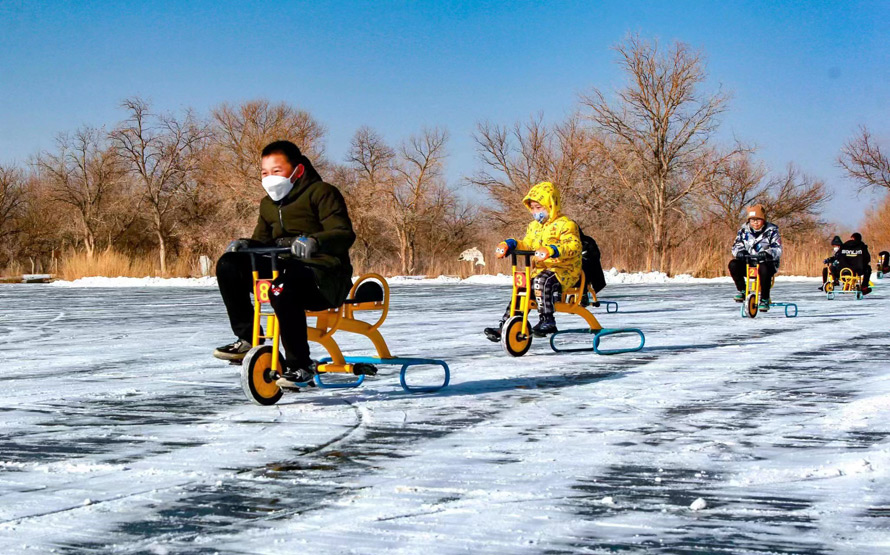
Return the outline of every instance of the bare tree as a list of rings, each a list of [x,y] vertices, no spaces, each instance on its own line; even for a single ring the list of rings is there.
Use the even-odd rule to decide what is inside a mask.
[[[166,274],[167,248],[169,240],[174,234],[179,222],[176,217],[176,208],[181,195],[188,187],[198,166],[198,151],[207,133],[189,110],[181,120],[172,116],[152,114],[148,103],[140,98],[124,100],[123,106],[129,113],[129,117],[111,135],[118,152],[125,162],[127,171],[139,182],[143,200],[149,211],[152,228],[158,243],[161,274]]]
[[[513,227],[528,218],[521,202],[532,185],[542,181],[550,181],[563,193],[571,192],[573,196],[586,202],[603,201],[605,189],[592,186],[592,169],[601,161],[592,150],[589,132],[580,125],[579,117],[575,114],[562,123],[550,127],[543,123],[543,116],[539,115],[525,123],[516,123],[511,127],[499,126],[487,122],[479,124],[475,136],[478,152],[484,167],[467,181],[485,190],[496,204],[496,208],[488,212],[488,216],[500,223],[502,227]]]
[[[657,43],[632,37],[624,44],[618,45],[619,63],[629,79],[627,86],[617,92],[617,101],[613,106],[598,88],[581,100],[589,110],[589,117],[597,133],[592,134],[592,139],[600,152],[610,163],[622,186],[631,193],[649,228],[647,266],[651,268],[657,259],[659,268],[665,268],[670,242],[668,225],[669,215],[712,178],[720,161],[708,144],[718,124],[718,116],[727,108],[728,96],[722,93],[702,94],[699,90],[706,78],[703,55],[678,41],[667,51],[660,51]]]
[[[57,139],[57,153],[44,152],[37,157],[37,166],[50,186],[52,200],[72,208],[76,215],[79,233],[88,257],[92,258],[97,246],[98,237],[106,221],[107,208],[116,187],[120,184],[123,174],[119,161],[109,144],[106,132],[102,129],[83,127],[70,136],[62,133]]]
[[[540,181],[551,179],[553,151],[552,136],[539,115],[524,124],[518,122],[510,128],[485,122],[478,125],[475,138],[484,168],[468,180],[488,192],[497,207],[489,215],[504,226],[513,225],[524,218],[521,201],[531,186]]]
[[[20,223],[18,219],[25,206],[25,179],[24,172],[18,167],[0,164],[0,241],[17,234],[20,230]]]
[[[750,152],[742,152],[728,158],[718,169],[713,179],[704,184],[701,193],[705,198],[699,203],[712,220],[718,223],[726,233],[734,232],[742,222],[744,209],[756,203],[767,191],[769,183],[766,179],[768,172],[766,166],[754,159]]]
[[[447,133],[439,129],[426,129],[418,136],[412,136],[400,147],[393,165],[394,179],[384,185],[384,194],[390,202],[386,219],[397,235],[402,273],[413,273],[417,268],[416,248],[419,234],[429,223],[441,220],[447,208],[454,200],[454,195],[445,185],[442,173]]]
[[[353,248],[357,250],[357,257],[362,264],[366,264],[378,257],[379,251],[387,246],[386,234],[380,232],[386,226],[385,215],[388,209],[384,196],[386,190],[392,190],[395,177],[393,165],[396,153],[385,142],[381,136],[368,127],[362,127],[356,131],[351,142],[351,148],[347,158],[351,174],[338,180],[344,187],[344,194],[349,206],[350,214],[357,237],[357,241]]]
[[[846,170],[848,176],[858,182],[861,190],[870,187],[882,187],[890,189],[890,160],[875,141],[866,127],[861,126],[858,135],[845,144],[838,159],[839,164]]]
[[[253,211],[256,198],[261,197],[262,191],[258,184],[261,173],[261,163],[260,154],[263,147],[276,140],[288,140],[296,144],[318,169],[325,167],[323,136],[325,128],[307,112],[293,107],[285,103],[272,104],[266,99],[248,101],[236,106],[225,103],[211,110],[211,118],[214,149],[211,171],[215,183],[229,187],[236,194],[232,196],[239,204],[237,212]]]
[[[799,234],[813,230],[821,224],[820,215],[825,202],[830,199],[825,183],[821,180],[802,173],[793,164],[789,164],[783,173],[770,179],[766,188],[765,193],[760,200],[764,205],[771,220],[781,225],[786,235],[793,234]]]
[[[723,163],[714,179],[707,183],[703,190],[705,210],[728,232],[737,229],[744,221],[744,208],[759,203],[763,204],[770,220],[779,224],[792,233],[811,230],[818,222],[821,208],[830,197],[824,182],[801,173],[796,166],[790,163],[782,174],[770,176],[767,167],[754,159],[749,151],[734,155]]]
[[[473,246],[478,241],[482,223],[479,210],[474,206],[456,199],[449,199],[442,218],[433,224],[434,228],[425,233],[425,250],[431,260],[454,260],[460,252]]]
[[[24,177],[23,181],[17,181],[15,188],[22,192],[22,201],[18,206],[13,221],[16,232],[12,258],[27,258],[30,263],[30,268],[32,273],[50,269],[55,252],[63,241],[64,233],[59,226],[47,224],[59,221],[60,217],[54,210],[58,204],[51,199],[51,193],[46,185],[34,176],[20,173],[18,177]]]

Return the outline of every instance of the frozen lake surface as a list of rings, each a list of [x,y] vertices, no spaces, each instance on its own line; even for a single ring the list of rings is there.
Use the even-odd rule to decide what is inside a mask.
[[[211,358],[211,349],[232,339],[216,288],[64,288],[40,285],[0,285],[0,552],[80,553],[542,553],[590,553],[649,550],[661,553],[871,553],[890,551],[890,300],[885,286],[864,300],[825,300],[814,282],[779,282],[772,297],[799,303],[800,317],[788,320],[776,309],[753,320],[741,319],[729,283],[609,285],[603,297],[621,302],[619,314],[597,314],[605,327],[636,326],[646,331],[646,350],[625,355],[555,354],[541,340],[521,359],[511,359],[479,332],[500,316],[510,289],[493,285],[404,285],[393,288],[391,315],[382,329],[394,354],[443,358],[452,366],[452,386],[436,395],[404,395],[392,366],[355,391],[308,391],[287,395],[274,407],[255,407],[241,393],[237,368]],[[341,341],[354,354],[372,354],[363,342]],[[574,328],[571,316],[559,315],[558,324]]]

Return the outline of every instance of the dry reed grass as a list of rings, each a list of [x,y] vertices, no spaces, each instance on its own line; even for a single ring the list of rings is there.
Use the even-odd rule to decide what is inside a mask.
[[[187,277],[195,274],[196,263],[189,258],[181,258],[169,261],[167,274],[162,276],[159,270],[159,266],[156,256],[131,257],[114,250],[110,249],[96,252],[92,258],[88,257],[86,253],[70,251],[61,257],[58,276],[60,279],[71,280],[87,277],[101,276],[112,277],[144,277],[149,276],[172,277]]]

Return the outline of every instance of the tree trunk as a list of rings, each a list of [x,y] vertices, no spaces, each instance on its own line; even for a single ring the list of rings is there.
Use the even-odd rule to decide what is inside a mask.
[[[662,271],[664,260],[663,226],[664,224],[659,214],[656,214],[652,226],[651,246],[649,256],[650,258],[648,266],[650,271]]]
[[[88,259],[92,260],[94,255],[95,249],[95,238],[91,230],[87,228],[85,231],[84,243]]]
[[[413,275],[416,270],[416,248],[415,241],[414,237],[411,237],[408,243],[407,248],[408,262],[409,272]]]
[[[162,276],[166,277],[167,273],[166,262],[166,243],[160,214],[156,211],[155,214],[155,230],[158,241],[159,249],[160,272]]]
[[[159,252],[160,272],[162,276],[166,277],[167,272],[166,265],[166,246],[165,239],[163,235],[159,230],[156,234],[157,235],[159,246]]]
[[[404,276],[408,274],[407,247],[407,242],[405,234],[402,232],[398,232],[400,251],[401,272]]]

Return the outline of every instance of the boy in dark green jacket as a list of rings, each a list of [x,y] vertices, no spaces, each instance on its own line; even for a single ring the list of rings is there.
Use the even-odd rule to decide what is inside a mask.
[[[356,237],[342,195],[337,188],[323,181],[306,157],[301,154],[297,146],[288,141],[275,141],[262,150],[262,184],[267,193],[260,203],[258,221],[251,239],[233,240],[217,263],[218,283],[237,341],[214,350],[214,356],[227,360],[241,360],[250,349],[253,329],[252,280],[250,256],[237,250],[251,246],[289,246],[297,259],[283,259],[279,265],[280,275],[274,284],[270,301],[279,321],[281,339],[285,350],[284,377],[299,382],[309,381],[315,372],[315,364],[309,357],[305,310],[321,310],[340,306],[346,298],[351,287],[352,269],[348,252]],[[259,275],[271,275],[268,259],[257,257]]]

